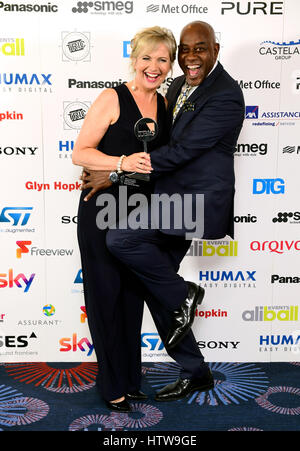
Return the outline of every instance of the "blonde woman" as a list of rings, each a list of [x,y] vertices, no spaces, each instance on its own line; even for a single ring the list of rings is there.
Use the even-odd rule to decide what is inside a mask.
[[[126,268],[114,258],[106,248],[106,230],[99,229],[96,224],[96,216],[101,208],[96,205],[96,196],[85,202],[88,190],[84,190],[81,195],[78,213],[78,239],[81,256],[85,299],[88,322],[99,367],[97,385],[108,408],[121,412],[130,411],[130,405],[127,401],[146,399],[146,395],[140,391],[141,379],[141,361],[140,338],[143,310],[143,295],[139,288],[139,284],[132,273],[127,272]],[[152,26],[137,33],[131,42],[131,63],[134,70],[134,79],[115,88],[104,90],[94,102],[87,114],[73,151],[73,163],[91,170],[111,171],[111,176],[104,193],[110,193],[115,197],[118,211],[118,199],[119,185],[113,183],[116,171],[129,171],[149,174],[152,170],[149,155],[143,151],[142,143],[137,140],[134,134],[134,125],[141,117],[149,117],[158,123],[158,136],[148,144],[149,152],[167,142],[166,110],[164,99],[157,91],[171,69],[176,53],[176,43],[172,33],[166,29]]]

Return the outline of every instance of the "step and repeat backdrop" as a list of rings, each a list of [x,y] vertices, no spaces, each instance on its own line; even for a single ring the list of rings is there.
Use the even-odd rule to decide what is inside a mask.
[[[140,28],[156,25],[170,28],[178,41],[182,27],[194,20],[204,20],[214,27],[220,46],[219,60],[240,85],[245,97],[245,120],[235,153],[236,185],[235,216],[235,238],[215,241],[195,240],[181,265],[180,272],[186,279],[199,283],[206,289],[205,301],[197,312],[193,329],[200,348],[208,361],[300,361],[299,263],[300,247],[299,167],[300,159],[300,38],[299,27],[300,5],[298,0],[273,1],[167,0],[124,0],[81,2],[75,0],[27,1],[4,1],[0,5],[0,247],[0,362],[45,361],[96,361],[85,311],[80,258],[76,234],[77,210],[80,193],[80,168],[72,165],[72,150],[87,110],[101,91],[130,79],[129,60],[131,39]],[[170,360],[157,333],[149,312],[146,307],[140,346],[144,362]],[[160,89],[165,94],[173,78],[181,74],[177,62]]]

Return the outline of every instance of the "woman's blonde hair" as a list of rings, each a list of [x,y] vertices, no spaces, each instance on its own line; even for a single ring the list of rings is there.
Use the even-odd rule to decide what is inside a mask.
[[[156,26],[146,28],[138,32],[131,41],[131,56],[130,54],[131,61],[131,65],[140,53],[142,49],[147,48],[153,49],[160,44],[164,44],[168,47],[171,64],[175,61],[176,55],[177,44],[173,34],[169,29]]]

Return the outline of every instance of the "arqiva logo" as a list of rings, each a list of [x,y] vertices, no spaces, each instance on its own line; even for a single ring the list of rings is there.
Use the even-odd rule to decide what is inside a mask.
[[[282,254],[286,252],[294,250],[296,251],[300,251],[300,240],[294,241],[286,241],[288,240],[282,241],[284,240],[280,241],[272,240],[274,241],[262,241],[264,242],[256,241],[252,241],[250,244],[250,249],[257,252],[264,251],[274,252],[278,254]]]

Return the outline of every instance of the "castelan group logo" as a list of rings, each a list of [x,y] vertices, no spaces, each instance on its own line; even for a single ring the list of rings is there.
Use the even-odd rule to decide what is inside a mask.
[[[270,41],[265,41],[261,42],[259,50],[259,54],[263,56],[273,57],[276,60],[289,60],[295,56],[299,56],[300,52],[300,39],[297,41],[282,42]]]

